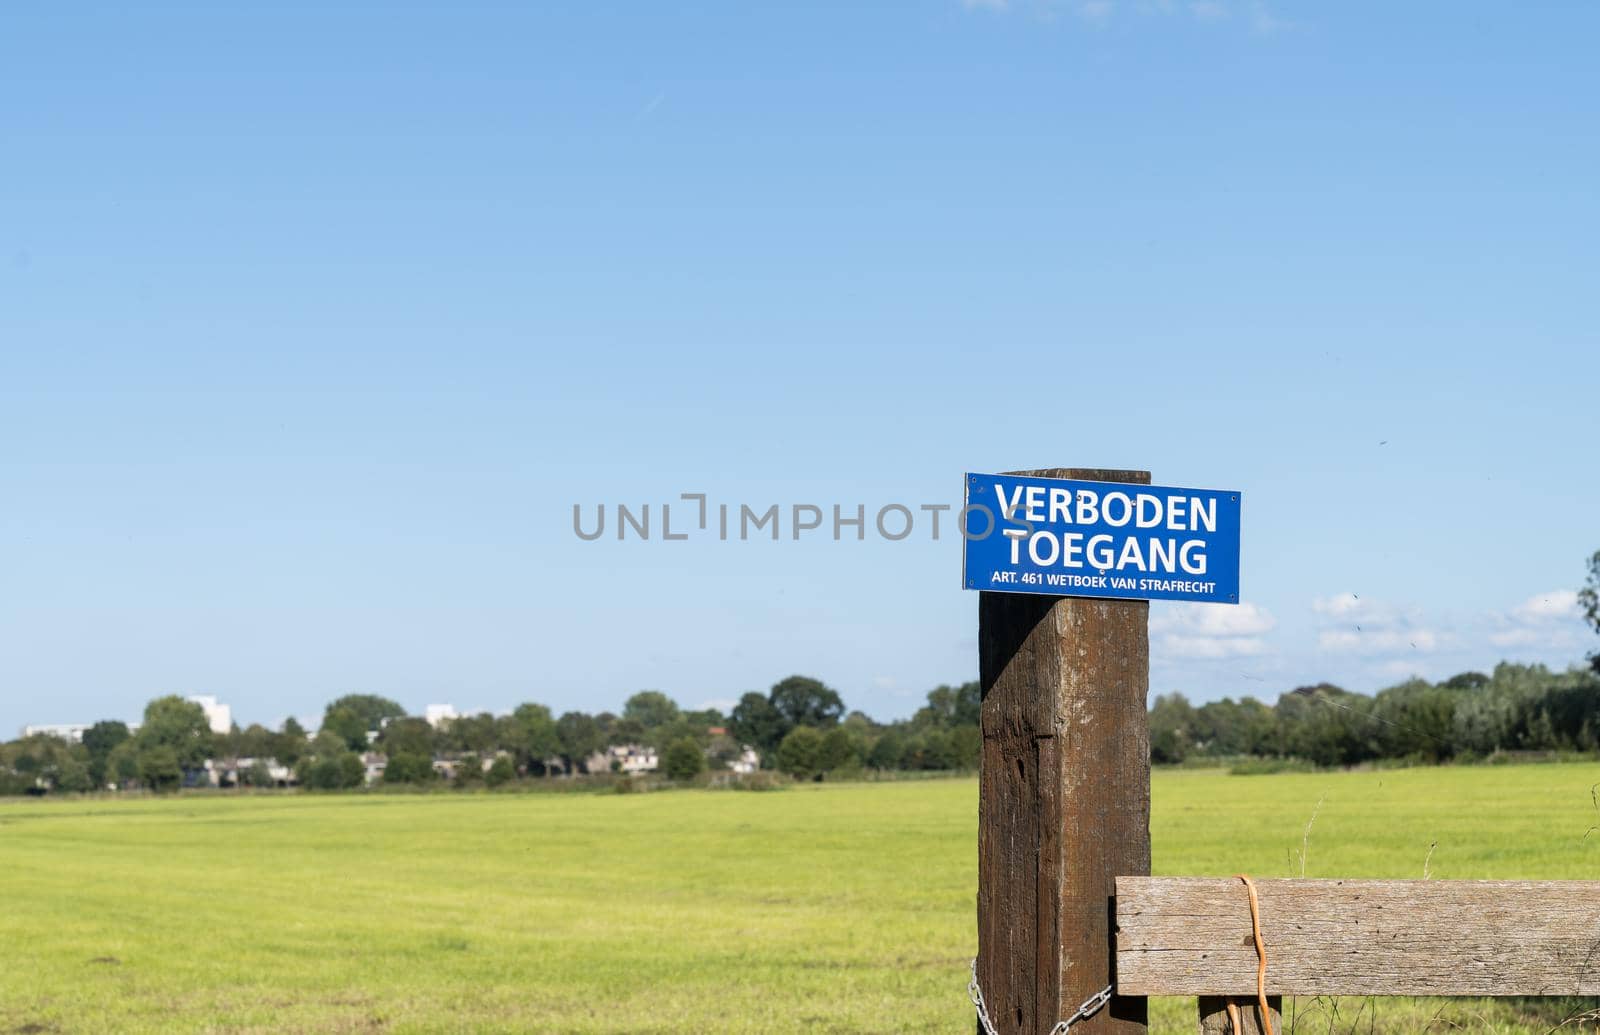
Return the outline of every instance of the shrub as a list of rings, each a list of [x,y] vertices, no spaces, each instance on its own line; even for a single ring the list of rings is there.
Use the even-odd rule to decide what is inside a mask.
[[[812,779],[822,771],[823,751],[823,735],[813,728],[799,725],[789,732],[780,743],[778,753],[778,767],[798,780]]]
[[[704,756],[698,744],[692,739],[684,738],[676,741],[668,748],[663,761],[664,771],[669,778],[679,781],[691,780],[705,769]]]
[[[431,782],[436,775],[429,757],[420,754],[404,752],[388,757],[382,781],[387,784],[395,784],[399,783],[416,784]]]
[[[358,787],[364,782],[365,771],[360,758],[350,751],[338,751],[301,759],[297,769],[302,786],[314,790],[337,790]]]
[[[164,746],[155,746],[140,752],[138,757],[139,777],[151,790],[164,791],[176,788],[182,780],[182,772],[176,752],[172,748]]]
[[[788,786],[790,781],[780,773],[768,770],[759,770],[752,773],[743,775],[729,782],[727,786],[733,789],[751,791],[769,791],[778,790]]]
[[[502,786],[514,779],[516,774],[514,766],[508,756],[500,755],[493,762],[485,774],[485,783],[492,788]]]

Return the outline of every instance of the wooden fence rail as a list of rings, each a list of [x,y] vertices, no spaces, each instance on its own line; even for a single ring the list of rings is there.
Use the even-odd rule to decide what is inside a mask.
[[[1415,996],[1600,995],[1600,882],[1312,880],[1256,880],[1268,963],[1266,986],[1272,995],[1411,995]],[[1257,965],[1246,890],[1238,879],[1127,876],[1116,879],[1116,982],[1118,995],[1255,995]]]

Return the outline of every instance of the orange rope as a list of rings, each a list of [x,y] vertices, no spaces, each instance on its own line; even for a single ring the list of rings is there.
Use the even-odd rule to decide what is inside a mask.
[[[1257,979],[1257,1000],[1262,1030],[1266,1035],[1274,1035],[1265,987],[1267,964],[1266,952],[1260,924],[1259,904],[1256,887],[1249,875],[1239,874],[1235,876],[1243,882],[1248,892],[1255,948],[1258,956]],[[1236,1003],[1229,999],[1225,1003],[1233,1033],[1243,1035],[1240,1012]]]

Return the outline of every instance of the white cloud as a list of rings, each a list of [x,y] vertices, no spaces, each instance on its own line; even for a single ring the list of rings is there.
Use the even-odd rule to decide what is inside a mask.
[[[1382,654],[1405,650],[1428,652],[1436,650],[1440,643],[1440,635],[1426,628],[1361,628],[1323,630],[1318,636],[1319,646],[1328,651],[1363,654]]]
[[[1162,637],[1158,643],[1158,650],[1166,656],[1196,659],[1214,659],[1255,656],[1265,653],[1267,649],[1266,641],[1259,637],[1211,637],[1169,634]]]
[[[1150,620],[1150,630],[1157,635],[1156,650],[1159,655],[1195,659],[1213,659],[1260,655],[1268,652],[1268,644],[1263,637],[1275,627],[1276,621],[1269,613],[1255,604],[1245,602],[1238,605],[1183,603],[1164,605]]]
[[[1323,598],[1318,598],[1313,601],[1313,608],[1317,613],[1332,616],[1344,616],[1353,614],[1370,605],[1363,605],[1357,594],[1346,592]]]
[[[1543,646],[1548,635],[1543,631],[1525,627],[1512,627],[1490,633],[1488,639],[1495,646],[1505,648]]]
[[[1313,610],[1325,619],[1324,626],[1318,633],[1317,641],[1320,648],[1328,652],[1372,656],[1402,653],[1408,654],[1432,652],[1440,648],[1450,637],[1423,624],[1419,614],[1349,592],[1315,599],[1312,604]]]
[[[1277,624],[1270,614],[1254,603],[1244,602],[1236,605],[1194,603],[1178,603],[1167,605],[1149,621],[1151,629],[1158,632],[1185,631],[1211,636],[1229,636],[1258,635],[1269,631]]]
[[[1506,610],[1454,615],[1448,629],[1442,629],[1413,608],[1403,608],[1347,592],[1314,599],[1312,607],[1321,620],[1316,643],[1325,652],[1370,659],[1379,671],[1389,674],[1405,669],[1410,675],[1423,656],[1432,654],[1480,666],[1493,659],[1483,655],[1515,650],[1524,656],[1547,660],[1556,652],[1580,652],[1586,641],[1574,590],[1558,589],[1533,595]]]
[[[1585,640],[1576,590],[1559,589],[1531,596],[1506,613],[1492,616],[1488,641],[1497,647],[1559,650],[1580,648]]]
[[[1512,610],[1513,617],[1523,621],[1536,622],[1554,619],[1576,618],[1580,614],[1577,591],[1572,590],[1552,590],[1529,598]]]

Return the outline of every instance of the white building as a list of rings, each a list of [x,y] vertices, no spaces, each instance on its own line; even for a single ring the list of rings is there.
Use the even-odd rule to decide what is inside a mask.
[[[452,704],[428,704],[425,709],[424,716],[429,725],[437,729],[459,716]]]
[[[200,705],[205,715],[212,733],[227,734],[232,729],[231,706],[220,703],[215,695],[193,695],[185,698],[186,701]]]
[[[21,734],[24,738],[39,735],[45,735],[54,736],[75,743],[81,743],[85,732],[91,727],[87,724],[44,724],[42,725],[27,725],[22,728]]]
[[[293,771],[273,758],[259,759],[248,757],[229,760],[206,760],[204,767],[206,771],[208,784],[213,787],[240,786],[251,771],[259,763],[265,766],[267,777],[277,786],[289,786],[295,782]]]
[[[633,775],[657,770],[659,761],[656,749],[630,743],[629,745],[614,745],[592,755],[586,761],[586,768],[589,773],[596,774],[612,771]]]
[[[751,747],[746,745],[739,756],[728,763],[729,770],[740,775],[747,775],[758,771],[760,767],[760,755]]]
[[[364,771],[364,783],[369,786],[381,781],[385,772],[387,759],[385,754],[374,752],[365,752],[360,756]]]

